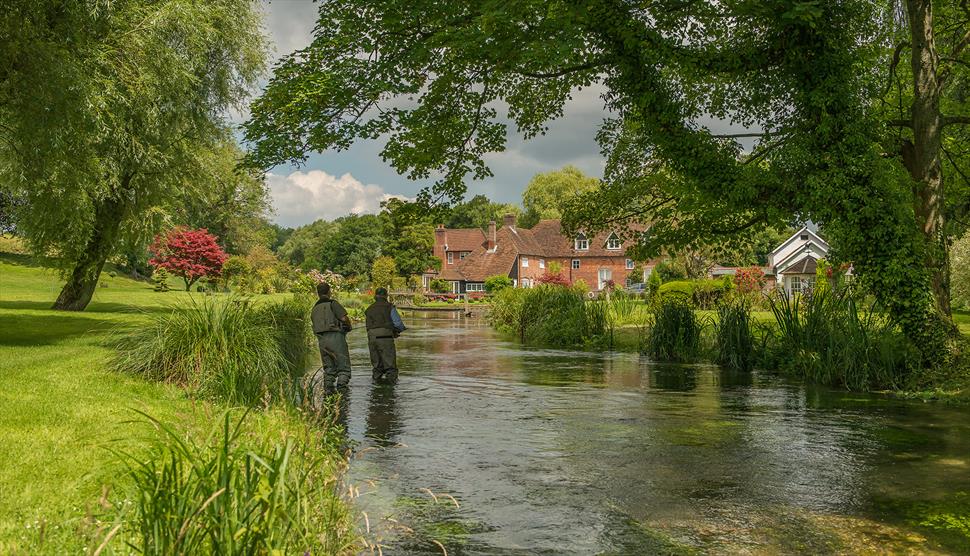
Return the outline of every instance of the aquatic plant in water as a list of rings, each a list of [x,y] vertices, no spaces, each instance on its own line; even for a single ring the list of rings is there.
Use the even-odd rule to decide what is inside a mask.
[[[714,327],[715,331],[716,359],[717,363],[731,370],[750,371],[754,365],[755,357],[755,341],[751,326],[751,314],[750,307],[744,299],[740,298],[732,302],[723,303],[718,306]]]
[[[653,358],[660,361],[689,361],[696,357],[699,350],[701,333],[703,326],[688,301],[679,297],[665,297],[658,301],[651,312],[646,330],[646,342],[642,348]]]
[[[777,333],[773,339],[772,348],[782,368],[799,374],[816,382],[858,390],[897,387],[908,370],[915,364],[918,355],[892,321],[876,307],[860,308],[854,297],[847,292],[826,290],[812,295],[794,296],[783,295],[769,300],[777,325]]]

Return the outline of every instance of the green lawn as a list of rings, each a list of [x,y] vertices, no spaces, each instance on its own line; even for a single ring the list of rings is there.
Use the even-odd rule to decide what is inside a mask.
[[[5,456],[0,464],[0,554],[59,554],[91,551],[97,544],[96,526],[86,516],[96,509],[104,486],[116,479],[120,469],[107,447],[121,444],[138,447],[134,436],[144,429],[127,421],[137,417],[131,408],[140,409],[165,421],[194,429],[207,427],[222,407],[192,401],[179,389],[108,371],[104,366],[111,353],[104,343],[109,334],[120,327],[136,326],[153,311],[160,311],[191,294],[177,291],[155,293],[149,284],[106,275],[89,308],[80,314],[48,310],[61,285],[56,273],[34,266],[27,256],[1,253],[0,258],[0,441]],[[249,426],[260,431],[281,431],[294,424],[282,411],[272,411],[253,417]]]

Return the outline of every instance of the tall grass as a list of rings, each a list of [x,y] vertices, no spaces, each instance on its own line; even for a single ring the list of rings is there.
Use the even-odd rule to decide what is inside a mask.
[[[663,361],[689,361],[697,357],[700,346],[700,338],[703,326],[687,299],[669,296],[660,299],[651,312],[646,330],[645,341],[640,350],[650,355],[653,359]]]
[[[909,368],[915,363],[915,353],[893,322],[875,307],[860,308],[854,297],[847,292],[820,291],[808,296],[793,297],[784,295],[770,301],[772,311],[777,323],[777,336],[774,340],[775,358],[781,360],[778,366],[817,382],[857,390],[897,387]]]
[[[716,354],[715,359],[717,363],[731,370],[749,371],[753,368],[756,357],[755,339],[752,330],[750,305],[743,299],[738,299],[732,302],[723,303],[718,306],[716,320],[714,325]]]
[[[607,301],[588,301],[581,290],[554,285],[541,285],[530,289],[507,288],[499,292],[493,299],[488,318],[493,326],[505,332],[516,334],[523,342],[550,347],[581,347],[610,345],[613,322]]]
[[[126,502],[119,505],[120,539],[126,539],[129,548],[141,554],[157,555],[182,554],[347,554],[357,539],[345,501],[340,498],[338,479],[346,462],[334,452],[335,441],[319,429],[304,426],[296,436],[280,439],[278,432],[261,437],[243,433],[245,415],[235,420],[228,410],[207,437],[199,439],[178,431],[143,413],[156,432],[147,454],[136,455],[118,452],[133,483]]]
[[[290,393],[310,354],[307,318],[308,309],[294,300],[257,306],[238,297],[221,300],[194,297],[169,312],[152,315],[147,325],[136,329],[125,329],[117,333],[113,343],[119,348],[110,366],[117,370],[139,374],[150,380],[169,382],[185,387],[193,396],[250,406],[268,402]]]

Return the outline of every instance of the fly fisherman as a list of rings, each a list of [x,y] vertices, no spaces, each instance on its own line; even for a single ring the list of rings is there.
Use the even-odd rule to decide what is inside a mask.
[[[325,282],[317,285],[318,300],[311,311],[311,318],[313,330],[317,338],[324,370],[324,395],[332,394],[336,389],[346,389],[351,375],[351,366],[346,334],[352,330],[351,322],[345,309],[339,302],[331,298],[331,286]],[[318,386],[318,379],[316,376],[312,386]]]
[[[370,357],[373,368],[373,381],[385,380],[389,382],[396,381],[398,373],[394,339],[400,335],[406,328],[395,306],[388,301],[388,290],[382,287],[376,290],[374,303],[366,309],[365,314]]]

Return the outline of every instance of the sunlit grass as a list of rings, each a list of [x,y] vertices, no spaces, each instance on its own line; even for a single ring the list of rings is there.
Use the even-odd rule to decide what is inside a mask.
[[[104,520],[103,494],[106,485],[116,484],[123,475],[124,465],[106,449],[123,439],[132,450],[142,446],[131,423],[136,408],[184,430],[207,431],[220,410],[218,405],[192,401],[185,391],[171,384],[149,382],[135,376],[109,371],[106,364],[114,352],[106,346],[109,335],[120,328],[136,329],[146,325],[151,315],[169,311],[172,304],[200,294],[175,291],[154,293],[151,284],[105,273],[89,309],[81,313],[70,313],[49,310],[61,286],[57,272],[37,266],[28,256],[5,253],[0,254],[0,362],[0,444],[5,455],[0,466],[0,554],[60,554],[89,552],[97,548],[109,528]],[[246,427],[247,434],[282,434],[293,429],[293,418],[279,409],[252,416]],[[285,295],[258,297],[261,302],[289,298]]]

